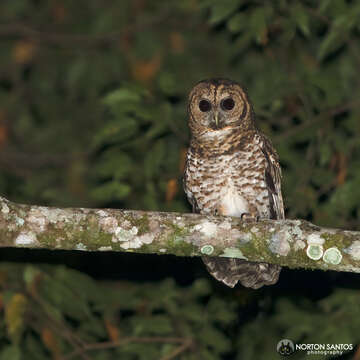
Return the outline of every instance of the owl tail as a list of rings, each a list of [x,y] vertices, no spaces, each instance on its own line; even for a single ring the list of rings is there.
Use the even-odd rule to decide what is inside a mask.
[[[218,280],[230,287],[234,287],[237,283],[239,281],[243,286],[257,289],[265,285],[275,284],[278,280],[281,269],[281,266],[260,262],[251,262],[240,259],[216,257],[201,257],[211,275]]]

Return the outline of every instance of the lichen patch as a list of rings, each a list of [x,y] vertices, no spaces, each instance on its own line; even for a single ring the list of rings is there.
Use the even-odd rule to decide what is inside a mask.
[[[125,242],[131,240],[137,232],[138,231],[134,230],[130,231],[118,226],[115,230],[112,240],[114,242]]]
[[[209,245],[205,245],[201,247],[201,253],[206,255],[210,255],[214,252],[214,248],[213,246],[208,244]]]
[[[108,233],[115,233],[115,232],[118,227],[118,222],[116,218],[114,217],[109,216],[105,217],[101,217],[101,218],[99,221],[99,225],[103,231],[107,232]]]
[[[310,244],[308,247],[306,252],[308,257],[313,260],[318,260],[322,258],[323,254],[323,246],[318,244]]]
[[[120,248],[121,247],[125,249],[134,249],[139,248],[144,245],[147,244],[151,244],[153,240],[153,236],[149,234],[146,234],[139,236],[129,241],[126,241],[120,244]]]
[[[248,260],[248,258],[244,256],[240,249],[229,247],[231,248],[225,248],[223,254],[219,255],[222,257],[224,257],[235,258]]]
[[[23,226],[25,222],[24,219],[21,218],[17,216],[15,216],[15,222],[17,226]]]
[[[306,246],[305,242],[301,240],[296,240],[294,246],[294,250],[296,251],[304,249]]]
[[[230,230],[232,226],[230,222],[228,221],[226,221],[224,222],[220,224],[219,223],[219,228],[222,230]]]
[[[328,249],[324,252],[323,259],[326,263],[330,264],[337,265],[341,262],[342,258],[342,255],[340,251],[337,247],[332,247]]]
[[[217,225],[214,223],[206,220],[199,224],[194,226],[194,230],[202,232],[205,236],[211,237],[215,235],[217,231]]]
[[[344,252],[348,254],[355,260],[360,260],[360,240],[357,240],[353,242],[348,248],[344,249]]]
[[[321,235],[317,234],[310,234],[307,238],[307,242],[310,246],[310,244],[317,245],[323,245],[325,241],[325,239],[319,236]]]
[[[100,251],[111,251],[112,249],[112,247],[110,246],[102,246],[97,249]]]
[[[285,256],[287,256],[290,251],[291,248],[289,242],[291,240],[291,236],[288,231],[280,231],[280,232],[273,234],[270,240],[270,244],[269,247],[270,251],[278,255]]]
[[[47,217],[45,217],[42,211],[41,207],[35,207],[30,210],[30,211],[27,217],[26,216],[26,221],[29,225],[30,229],[37,233],[43,232],[44,231],[47,224]]]
[[[259,232],[259,231],[258,227],[254,226],[250,229],[250,232],[255,233],[255,234]]]
[[[36,235],[32,232],[29,232],[25,233],[20,233],[15,240],[15,244],[18,245],[28,245],[35,244],[37,240]]]
[[[52,209],[44,208],[42,212],[49,222],[53,224],[67,223],[71,220],[69,220],[70,214],[66,211],[68,210],[60,209]],[[81,214],[76,214],[77,219],[75,220],[79,221],[84,218],[85,218],[85,216]]]
[[[341,269],[343,271],[358,273],[360,273],[360,268],[358,267],[356,267],[352,265],[342,265],[342,266],[338,268]]]
[[[138,229],[135,225],[128,230],[118,226],[115,230],[112,238],[112,242],[118,243],[117,242],[121,243],[120,246],[124,249],[134,249],[139,248],[143,245],[147,244],[151,244],[155,236],[147,233],[139,236],[138,233]]]
[[[252,235],[249,233],[243,233],[245,234],[238,232],[240,233],[238,237],[239,239],[240,244],[244,244],[247,243],[252,240]],[[233,231],[237,231],[238,230],[234,229],[230,232],[233,234]]]
[[[76,244],[75,249],[77,250],[86,251],[87,249],[87,248],[84,244],[80,242],[81,243]]]
[[[301,238],[303,237],[303,233],[299,226],[297,224],[292,230],[293,235],[298,236],[296,237]]]
[[[9,209],[8,205],[4,202],[3,204],[2,202],[2,210],[1,210],[3,214],[8,214],[10,210]]]
[[[105,217],[109,214],[105,211],[103,210],[100,210],[96,211],[96,214],[101,217]]]
[[[151,244],[154,239],[154,236],[151,234],[144,234],[138,237],[138,238],[142,244]]]

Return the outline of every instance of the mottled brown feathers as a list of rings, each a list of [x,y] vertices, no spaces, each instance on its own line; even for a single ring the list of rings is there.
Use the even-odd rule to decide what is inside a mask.
[[[187,155],[184,177],[184,188],[188,198],[195,212],[243,217],[247,216],[254,219],[261,218],[270,218],[277,219],[284,218],[284,212],[281,191],[281,171],[278,161],[278,156],[271,143],[255,126],[255,122],[252,105],[245,90],[238,83],[225,79],[212,79],[199,82],[191,91],[189,97],[189,125],[191,132],[191,140]],[[239,281],[245,286],[256,288],[276,282],[278,278],[280,270],[279,266],[262,263],[256,263],[235,259],[204,257],[203,260],[211,274],[217,279],[232,287]]]

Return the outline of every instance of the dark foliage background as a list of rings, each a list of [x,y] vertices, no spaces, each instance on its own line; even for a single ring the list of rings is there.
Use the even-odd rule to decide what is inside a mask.
[[[261,1],[232,0],[136,1],[1,0],[0,10],[0,193],[14,201],[59,206],[111,207],[171,211],[191,211],[180,186],[188,137],[186,121],[186,96],[192,85],[203,78],[223,76],[239,81],[246,86],[254,104],[259,127],[270,136],[279,153],[283,170],[283,188],[288,218],[305,218],[319,225],[359,230],[360,172],[360,76],[360,2],[355,0]],[[312,343],[354,343],[354,350],[340,358],[360,359],[356,345],[360,340],[359,277],[355,275],[284,270],[278,285],[257,291],[240,288],[229,290],[211,280],[197,259],[180,259],[171,257],[8,250],[0,252],[1,260],[14,262],[2,264],[0,270],[0,360],[37,359],[277,359],[276,343],[283,338]],[[305,353],[297,353],[292,358],[301,358]]]

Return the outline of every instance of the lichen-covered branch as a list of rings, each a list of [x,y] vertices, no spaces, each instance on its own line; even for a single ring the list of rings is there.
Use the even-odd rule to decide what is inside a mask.
[[[206,216],[207,215],[118,210],[114,209],[56,208],[17,204],[0,197],[0,247],[16,247],[96,251],[113,251],[164,254],[170,254],[180,256],[200,256],[204,255],[240,258],[255,261],[263,261],[290,267],[328,269],[340,271],[360,272],[360,232],[326,228],[321,228],[303,220],[265,220],[257,222],[244,222],[238,218]]]

